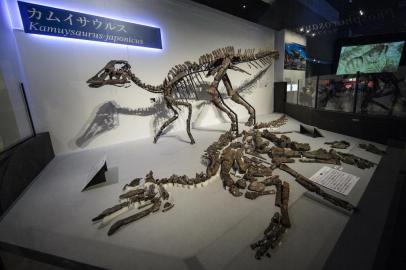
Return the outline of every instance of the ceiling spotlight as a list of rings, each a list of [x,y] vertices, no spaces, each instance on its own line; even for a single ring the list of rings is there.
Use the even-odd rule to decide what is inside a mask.
[[[362,17],[364,15],[364,11],[360,9],[359,12],[359,13]]]
[[[317,34],[314,33],[312,33],[311,36],[313,37]]]
[[[310,33],[310,29],[308,29],[307,28],[306,33]]]
[[[245,9],[246,7],[245,3],[242,7],[243,8]]]
[[[304,32],[304,27],[301,27],[300,30],[300,32]]]

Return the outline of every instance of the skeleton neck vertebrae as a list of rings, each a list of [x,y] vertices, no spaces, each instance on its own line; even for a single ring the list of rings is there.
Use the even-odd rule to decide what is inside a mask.
[[[211,101],[218,109],[226,114],[231,122],[231,130],[238,134],[238,119],[237,115],[224,101],[218,89],[219,83],[222,82],[226,89],[228,95],[232,101],[245,107],[250,116],[246,124],[248,127],[256,123],[255,113],[255,109],[241,96],[233,88],[230,80],[227,74],[227,70],[232,70],[250,74],[236,65],[245,63],[250,67],[261,68],[270,65],[274,59],[278,58],[278,52],[273,50],[260,50],[256,52],[254,48],[243,52],[240,48],[236,53],[233,47],[226,47],[201,56],[197,62],[193,62],[187,61],[183,64],[177,65],[170,69],[167,76],[161,85],[155,86],[144,83],[131,72],[131,67],[127,61],[123,60],[112,60],[94,76],[87,81],[90,87],[100,87],[106,85],[122,86],[132,82],[138,86],[150,92],[158,94],[163,94],[167,107],[173,112],[173,116],[165,122],[162,125],[156,134],[154,140],[155,143],[166,128],[178,118],[180,106],[188,109],[188,116],[186,126],[188,135],[192,144],[195,142],[190,130],[192,107],[188,99],[198,99],[196,90],[204,81],[203,77],[207,78],[213,76],[213,80],[210,84],[208,91]]]
[[[163,93],[163,89],[162,85],[156,86],[155,86],[148,84],[143,83],[140,79],[133,74],[131,72],[130,76],[131,80],[134,84],[147,91],[154,93]]]

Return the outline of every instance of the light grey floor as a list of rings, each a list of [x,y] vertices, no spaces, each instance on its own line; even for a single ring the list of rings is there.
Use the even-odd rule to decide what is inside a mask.
[[[108,226],[102,227],[91,223],[91,219],[101,211],[116,204],[123,185],[136,177],[143,177],[151,169],[158,178],[168,176],[174,173],[192,176],[196,172],[203,171],[205,167],[201,162],[202,151],[230,127],[227,123],[213,127],[191,130],[198,144],[188,145],[186,132],[170,133],[154,145],[151,138],[60,156],[52,161],[11,209],[0,223],[0,241],[14,244],[89,264],[111,269],[244,269],[248,268],[269,269],[320,269],[348,220],[348,216],[335,209],[303,196],[305,190],[295,182],[292,177],[281,171],[274,172],[290,183],[290,214],[293,225],[284,238],[282,245],[274,251],[271,259],[255,260],[249,245],[260,237],[276,209],[273,205],[274,196],[266,196],[253,201],[233,197],[223,189],[219,178],[215,178],[201,188],[167,187],[176,205],[170,212],[155,214],[126,227],[113,236],[107,237]],[[320,147],[328,148],[323,142],[345,139],[353,145],[348,151],[377,162],[380,157],[355,147],[361,140],[322,130],[324,138],[311,138],[298,133],[287,134],[294,140],[309,143],[314,150]],[[106,154],[110,173],[117,183],[84,192],[80,192],[84,186],[91,167]],[[375,169],[363,170],[344,164],[343,171],[360,176],[359,181],[349,196],[343,198],[357,205]],[[304,164],[296,163],[291,165],[308,178],[321,168],[323,164]],[[299,130],[299,122],[289,118],[289,122],[278,130],[285,131]],[[275,120],[279,115],[274,114],[258,117],[258,121]]]

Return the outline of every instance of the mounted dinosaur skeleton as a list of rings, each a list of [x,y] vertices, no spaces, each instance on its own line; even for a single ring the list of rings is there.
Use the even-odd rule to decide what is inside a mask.
[[[145,117],[151,117],[151,124],[155,132],[157,132],[163,123],[172,115],[172,111],[166,106],[166,102],[162,94],[157,97],[151,98],[151,104],[144,107],[131,108],[122,106],[113,100],[107,101],[96,108],[87,122],[83,127],[74,140],[75,145],[81,148],[85,147],[98,136],[113,129],[117,128],[120,124],[120,115],[127,115]],[[245,79],[238,86],[234,88],[240,95],[252,93],[257,88],[258,82],[268,74],[272,66],[268,65],[267,67],[261,69],[251,76]],[[196,94],[199,98],[199,100],[194,102],[195,108],[194,112],[196,115],[197,122],[201,115],[203,107],[211,105],[210,96],[207,91],[211,84],[206,80],[205,81],[197,85]],[[222,94],[224,100],[226,103],[229,98],[226,94]],[[173,126],[168,126],[165,131],[166,132],[170,130]]]
[[[178,110],[180,105],[188,108],[188,116],[186,126],[188,135],[192,144],[196,143],[190,131],[192,111],[192,106],[187,100],[192,98],[199,99],[196,93],[197,85],[203,82],[202,73],[206,78],[213,76],[214,80],[212,81],[208,90],[211,101],[218,109],[227,114],[231,122],[231,130],[238,134],[238,118],[236,113],[229,107],[224,102],[218,88],[220,81],[222,81],[227,91],[227,95],[235,102],[245,107],[250,115],[246,125],[250,126],[256,123],[255,109],[243,98],[233,88],[227,73],[228,69],[250,74],[237,66],[239,64],[245,63],[256,68],[269,65],[279,56],[278,52],[273,50],[261,50],[255,53],[255,49],[245,50],[243,54],[240,48],[236,53],[233,47],[225,47],[204,55],[199,58],[199,63],[186,61],[184,64],[177,65],[171,69],[161,85],[155,86],[144,83],[132,73],[131,67],[127,61],[123,60],[112,60],[94,76],[87,81],[90,87],[100,87],[105,85],[124,86],[132,82],[144,89],[150,92],[163,95],[166,105],[174,114],[171,118],[164,122],[154,137],[154,144],[159,138],[167,127],[178,118]]]

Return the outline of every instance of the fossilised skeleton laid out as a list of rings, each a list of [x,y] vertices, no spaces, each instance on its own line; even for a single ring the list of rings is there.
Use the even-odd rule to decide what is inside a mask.
[[[94,222],[109,222],[125,212],[137,208],[141,211],[113,223],[108,231],[108,235],[112,235],[126,225],[159,211],[165,212],[174,207],[174,203],[170,201],[170,195],[164,186],[169,185],[193,186],[197,187],[219,175],[224,188],[235,197],[243,197],[253,200],[261,196],[275,195],[274,205],[280,208],[280,212],[276,212],[272,218],[271,222],[264,232],[264,238],[251,245],[255,252],[255,258],[259,259],[264,256],[270,257],[269,249],[273,249],[278,246],[285,232],[291,225],[288,210],[289,194],[290,188],[288,182],[280,179],[274,172],[279,169],[293,176],[294,180],[309,191],[315,193],[333,205],[349,211],[355,210],[355,206],[348,202],[324,191],[309,179],[287,165],[287,163],[295,162],[295,158],[302,162],[311,162],[335,164],[347,163],[358,167],[362,169],[371,167],[376,164],[351,154],[339,152],[332,149],[329,151],[322,149],[311,151],[309,144],[292,141],[286,134],[291,132],[274,132],[267,128],[279,127],[286,123],[287,119],[284,115],[278,119],[267,123],[259,123],[249,130],[242,132],[238,137],[230,131],[223,134],[206,149],[202,157],[207,166],[205,172],[197,172],[194,177],[174,174],[165,178],[155,178],[151,170],[145,177],[143,185],[141,177],[135,179],[123,187],[123,193],[119,197],[120,203],[105,210],[93,219]],[[267,156],[272,159],[268,162]],[[135,207],[138,202],[139,206]]]
[[[359,147],[369,152],[379,155],[383,155],[387,152],[384,150],[382,150],[375,146],[376,145],[370,144],[359,144]]]
[[[200,56],[198,63],[187,61],[183,64],[174,66],[169,72],[162,84],[155,86],[144,83],[132,73],[131,67],[127,61],[123,60],[112,60],[94,76],[87,81],[90,87],[100,87],[106,85],[122,86],[132,82],[138,86],[150,92],[163,95],[167,107],[173,112],[173,116],[165,122],[162,125],[154,137],[154,142],[156,142],[168,126],[178,118],[179,113],[177,109],[181,106],[188,108],[188,116],[186,125],[186,129],[191,143],[196,143],[190,130],[192,111],[192,106],[188,99],[198,99],[196,92],[197,85],[203,82],[202,74],[207,78],[213,76],[213,80],[210,85],[208,92],[211,98],[211,102],[221,111],[227,115],[231,122],[231,130],[238,134],[238,116],[224,101],[218,89],[220,81],[222,81],[227,91],[227,95],[236,103],[245,107],[250,115],[246,125],[251,126],[256,123],[255,110],[232,86],[227,71],[232,70],[250,74],[236,65],[245,63],[250,67],[261,67],[270,65],[279,55],[277,51],[271,50],[263,50],[255,51],[255,49],[241,50],[235,51],[232,46],[215,50],[211,53]]]

